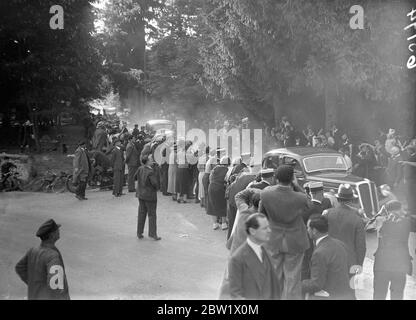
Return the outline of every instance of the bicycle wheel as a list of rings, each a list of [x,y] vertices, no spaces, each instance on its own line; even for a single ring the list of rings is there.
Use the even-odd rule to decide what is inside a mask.
[[[73,183],[72,180],[72,175],[69,175],[67,178],[66,183],[66,187],[69,192],[74,193],[75,193],[76,188]]]
[[[65,191],[66,187],[66,183],[65,178],[67,177],[61,177],[57,179],[56,179],[54,183],[52,185],[52,191],[55,193],[61,193]]]
[[[48,193],[52,192],[52,183],[47,181],[45,181],[42,186],[42,191]]]
[[[37,192],[41,190],[43,186],[43,179],[40,177],[36,178],[27,186],[28,191]]]

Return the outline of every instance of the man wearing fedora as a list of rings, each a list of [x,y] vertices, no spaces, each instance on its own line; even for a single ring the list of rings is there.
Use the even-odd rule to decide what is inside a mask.
[[[85,141],[80,141],[74,155],[73,164],[74,171],[73,172],[73,183],[76,187],[75,193],[77,199],[82,200],[88,200],[85,196],[85,192],[88,178],[90,174],[91,170],[91,166],[90,161],[88,154],[86,150],[86,145]]]
[[[55,244],[60,238],[60,234],[59,229],[62,225],[56,223],[52,218],[41,225],[36,234],[41,240],[40,246],[36,248],[31,248],[17,264],[15,270],[21,280],[27,284],[28,288],[28,300],[70,300],[64,264],[62,257]]]
[[[358,273],[361,273],[366,251],[366,244],[365,225],[357,210],[350,205],[359,197],[354,194],[352,187],[348,184],[340,184],[336,197],[339,203],[338,207],[329,209],[324,211],[323,214],[327,216],[329,225],[329,234],[330,236],[343,242],[347,246],[349,267],[351,277]]]

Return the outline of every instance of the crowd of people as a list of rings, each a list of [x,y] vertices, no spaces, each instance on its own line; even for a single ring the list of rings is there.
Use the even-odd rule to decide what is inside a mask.
[[[292,165],[280,165],[277,170],[263,169],[257,173],[253,173],[253,161],[250,153],[231,159],[224,148],[212,149],[205,144],[197,141],[175,140],[174,136],[158,136],[148,127],[134,128],[130,133],[125,123],[113,120],[97,118],[96,129],[90,141],[81,141],[75,153],[73,182],[77,185],[76,198],[86,201],[85,188],[92,171],[105,165],[111,169],[113,177],[113,196],[118,197],[123,196],[123,185],[127,185],[128,192],[135,192],[138,202],[137,238],[143,239],[145,223],[148,217],[148,236],[156,241],[161,239],[157,231],[156,214],[157,210],[158,192],[181,205],[190,201],[198,203],[212,219],[212,229],[225,231],[226,246],[230,252],[220,291],[220,299],[355,299],[354,278],[362,272],[366,251],[365,224],[354,204],[357,200],[350,184],[340,185],[336,195],[337,202],[325,197],[322,183],[315,181],[301,187],[297,182]],[[389,286],[391,299],[402,299],[406,282],[406,274],[412,274],[408,240],[412,227],[409,216],[416,213],[414,202],[409,191],[407,212],[402,203],[395,199],[386,203],[375,217],[379,242],[374,264],[374,299],[385,299]],[[392,161],[397,161],[409,190],[413,190],[416,185],[415,158],[416,144],[414,139],[405,146],[391,129],[384,140],[380,140],[375,147],[368,144],[360,145],[356,157],[364,161],[372,154],[377,161],[383,161],[381,156],[385,151],[387,168]],[[355,159],[353,148],[346,134],[341,134],[334,125],[325,139],[314,134],[311,126],[303,133],[304,139],[303,145],[315,147],[329,147],[343,151],[347,157]],[[293,141],[293,126],[284,118],[278,136],[284,137],[283,146],[289,147]],[[30,283],[27,276],[28,255],[40,254],[32,251],[21,260],[16,268],[23,281]],[[55,222],[48,221],[46,226],[51,229],[52,239],[40,232],[42,241],[56,241],[60,236]],[[393,191],[400,182],[397,173],[391,173],[392,180],[388,180]],[[399,161],[397,148],[401,152],[408,151],[409,156]],[[352,160],[352,171],[362,168],[362,163]],[[231,128],[230,121],[225,121],[224,128]],[[294,136],[295,146],[302,139]],[[276,138],[276,131],[274,127],[271,131]],[[246,120],[239,124],[244,127]],[[362,176],[371,174],[365,171]]]

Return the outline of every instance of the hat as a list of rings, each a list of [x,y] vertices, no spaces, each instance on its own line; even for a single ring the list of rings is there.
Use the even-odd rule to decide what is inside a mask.
[[[392,155],[396,155],[400,153],[400,148],[396,146],[393,146],[391,149],[391,153]]]
[[[396,200],[389,200],[385,205],[386,210],[390,212],[391,211],[396,211],[401,210],[402,206],[401,202],[400,202]]]
[[[335,196],[339,199],[348,200],[352,200],[358,198],[358,196],[354,194],[353,190],[350,184],[340,184],[339,189],[338,187],[338,192]]]
[[[294,171],[293,167],[289,165],[282,165],[278,167],[276,171],[276,178],[280,181],[285,182],[289,182],[291,181],[293,177]]]
[[[242,161],[241,157],[237,157],[232,160],[232,165],[236,165],[241,164],[241,159]]]
[[[46,221],[46,222],[42,224],[36,233],[37,238],[38,237],[41,237],[55,231],[61,227],[61,225],[56,223],[53,219],[50,219]]]
[[[315,192],[324,190],[323,189],[323,183],[321,182],[310,182],[309,185],[310,192]]]
[[[86,141],[84,140],[80,140],[79,142],[78,140],[77,146],[79,146],[86,145]]]
[[[220,165],[230,165],[231,161],[229,157],[227,156],[223,156],[220,160]]]
[[[261,177],[264,178],[269,178],[273,176],[274,174],[274,170],[270,168],[266,169],[262,169],[260,172]]]

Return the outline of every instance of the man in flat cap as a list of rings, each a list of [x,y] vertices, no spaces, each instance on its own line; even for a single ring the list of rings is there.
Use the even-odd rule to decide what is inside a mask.
[[[85,192],[88,178],[91,172],[91,166],[89,157],[86,148],[86,142],[81,140],[78,144],[78,148],[76,149],[73,161],[73,183],[76,187],[75,193],[77,199],[82,200],[88,200],[85,196]]]
[[[17,264],[15,270],[21,280],[27,284],[28,288],[28,300],[70,300],[64,264],[62,257],[55,244],[60,237],[59,229],[61,225],[56,223],[52,218],[41,225],[36,234],[41,240],[40,246],[36,248],[31,248]]]
[[[294,191],[292,185],[294,177],[294,170],[292,166],[288,165],[280,165],[276,172],[277,185],[268,187],[261,192],[261,199],[258,211],[268,216],[272,232],[266,247],[271,253],[276,267],[277,276],[283,288],[282,299],[287,300],[302,299],[301,280],[302,261],[305,252],[310,246],[306,227],[303,221],[303,216],[310,206],[310,202],[305,193]]]
[[[270,169],[262,169],[260,172],[260,182],[254,181],[250,183],[247,187],[248,188],[254,188],[262,190],[269,186],[274,185],[275,185],[274,170],[269,168]]]

